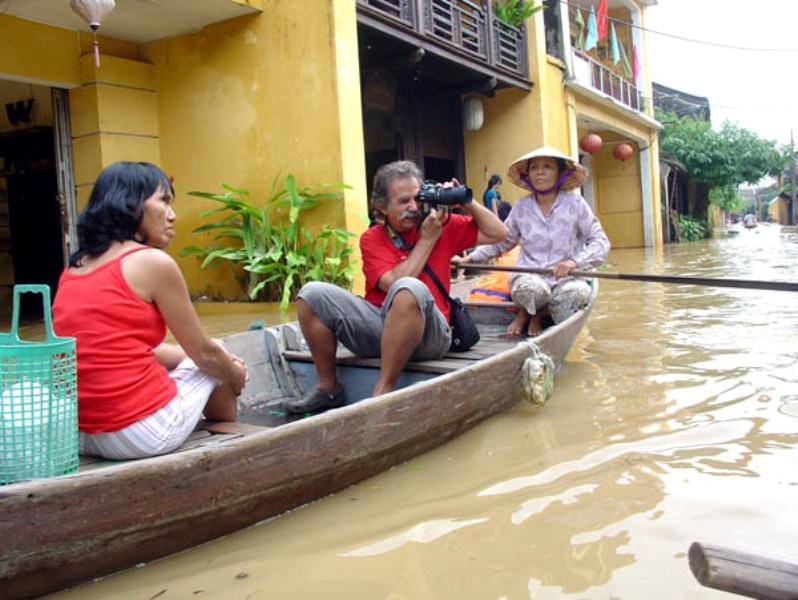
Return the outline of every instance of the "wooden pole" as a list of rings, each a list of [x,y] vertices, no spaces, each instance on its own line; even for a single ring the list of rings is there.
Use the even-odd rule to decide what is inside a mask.
[[[798,565],[778,560],[741,552],[727,548],[694,542],[690,546],[688,555],[690,568],[698,582],[707,587],[730,592],[761,600],[795,600],[798,596]]]
[[[785,291],[798,292],[798,283],[788,282],[714,278],[707,278],[687,276],[643,274],[601,271],[584,271],[575,270],[570,273],[575,277],[649,282],[717,287],[723,287],[777,291]],[[495,265],[474,263],[462,263],[457,266],[467,270],[504,271],[548,275],[553,275],[553,269],[528,267]]]
[[[789,210],[789,219],[788,223],[793,226],[796,222],[795,218],[796,216],[796,161],[794,139],[793,134],[793,130],[791,130],[791,141],[790,148],[791,156],[790,167],[791,171],[790,175],[791,179],[790,205]]]

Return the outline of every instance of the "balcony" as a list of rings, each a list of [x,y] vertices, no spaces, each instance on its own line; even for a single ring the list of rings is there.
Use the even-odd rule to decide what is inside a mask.
[[[638,112],[644,112],[643,96],[639,89],[633,84],[615,73],[605,66],[580,51],[573,50],[573,60],[574,78],[580,85],[599,91]]]
[[[529,89],[526,42],[524,30],[494,19],[487,0],[483,2],[473,2],[466,0],[357,0],[358,19],[360,23],[393,38],[398,38],[411,45],[448,61],[454,65],[470,69],[486,77],[494,77],[499,85]]]

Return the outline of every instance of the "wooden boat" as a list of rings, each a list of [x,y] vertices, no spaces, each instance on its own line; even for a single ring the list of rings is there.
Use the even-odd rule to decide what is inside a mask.
[[[468,353],[453,353],[440,360],[411,363],[401,377],[397,391],[369,398],[379,364],[378,359],[358,359],[340,352],[339,375],[347,390],[348,406],[310,417],[291,420],[279,409],[284,398],[295,397],[315,382],[315,373],[296,323],[252,331],[225,338],[229,349],[248,361],[251,378],[241,398],[241,423],[204,424],[178,452],[149,459],[115,462],[82,458],[79,473],[47,479],[19,482],[0,487],[0,597],[31,597],[61,589],[179,551],[253,524],[342,489],[443,444],[492,416],[510,409],[524,397],[524,366],[542,350],[558,368],[588,317],[598,288],[596,280],[588,306],[533,340],[505,336],[504,325],[512,316],[508,308],[498,305],[473,307],[483,337]],[[467,290],[468,284],[459,287],[460,296]]]

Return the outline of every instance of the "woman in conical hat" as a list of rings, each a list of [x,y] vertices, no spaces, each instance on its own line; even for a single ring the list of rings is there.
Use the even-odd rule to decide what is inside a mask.
[[[510,231],[504,241],[492,245],[480,247],[459,262],[483,262],[505,253],[520,244],[520,251],[517,266],[553,269],[553,274],[547,276],[515,273],[510,276],[511,296],[520,309],[517,318],[506,328],[509,334],[536,336],[542,332],[541,311],[547,309],[555,323],[559,323],[585,305],[590,293],[590,287],[586,281],[569,277],[570,271],[590,269],[603,262],[610,250],[610,243],[601,225],[588,204],[577,191],[587,177],[587,171],[570,157],[551,147],[543,146],[516,159],[508,168],[508,179],[529,193],[514,205],[505,223]]]

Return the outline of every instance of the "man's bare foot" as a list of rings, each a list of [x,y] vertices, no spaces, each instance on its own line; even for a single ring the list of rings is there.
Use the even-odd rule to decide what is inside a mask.
[[[524,335],[528,316],[526,312],[522,309],[519,309],[518,313],[511,323],[506,327],[506,333],[513,336],[519,336]]]
[[[527,333],[528,337],[536,337],[540,335],[543,330],[542,328],[541,317],[538,313],[530,317]]]

